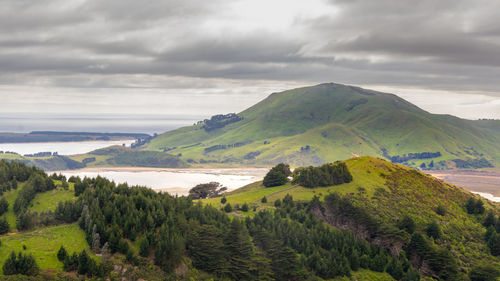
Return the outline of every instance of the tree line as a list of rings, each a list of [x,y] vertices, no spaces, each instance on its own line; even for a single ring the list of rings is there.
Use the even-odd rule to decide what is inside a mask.
[[[336,161],[338,162],[325,164],[321,166],[317,167],[310,166],[308,167],[301,167],[294,170],[293,182],[301,185],[302,186],[310,188],[322,186],[328,186],[337,185],[345,183],[348,183],[352,181],[352,176],[348,169],[346,164],[342,162]]]

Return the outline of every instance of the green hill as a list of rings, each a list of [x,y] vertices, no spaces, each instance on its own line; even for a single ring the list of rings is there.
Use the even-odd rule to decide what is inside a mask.
[[[500,275],[500,208],[497,204],[409,167],[373,157],[359,157],[331,165],[332,169],[321,170],[333,177],[344,177],[347,183],[321,187],[308,188],[291,183],[268,188],[257,182],[226,194],[222,197],[192,201],[190,197],[175,197],[138,186],[118,185],[104,178],[70,178],[68,183],[63,175],[47,175],[42,171],[18,162],[0,161],[0,199],[8,205],[0,216],[0,225],[3,231],[0,235],[1,273],[15,276],[0,276],[2,280],[27,280],[14,274],[25,272],[33,276],[31,280],[80,280],[84,279],[163,280],[493,280]],[[309,169],[294,170],[294,179],[311,180],[296,174]],[[317,169],[313,177],[324,178],[324,174]],[[335,167],[342,167],[342,173],[336,173]],[[12,263],[20,265],[13,272]],[[341,183],[332,177],[331,183]]]
[[[174,155],[181,155],[181,159],[189,163],[222,163],[226,165],[240,164],[247,165],[267,165],[284,162],[297,166],[323,163],[351,157],[355,154],[384,157],[416,167],[424,164],[427,169],[430,163],[432,169],[457,166],[470,168],[494,165],[500,163],[500,121],[490,120],[475,121],[462,119],[453,116],[431,114],[392,94],[383,93],[345,85],[329,83],[286,91],[272,94],[260,102],[235,116],[221,116],[200,122],[195,125],[167,132],[154,138],[141,149],[147,150],[164,151]],[[464,160],[458,162],[454,159]]]
[[[235,215],[257,216],[260,211],[271,210],[278,212],[292,208],[301,202],[307,202],[308,210],[321,220],[336,228],[352,230],[358,236],[387,249],[394,254],[400,254],[404,250],[413,264],[422,274],[441,280],[467,280],[465,276],[475,265],[489,264],[500,270],[500,258],[492,255],[485,237],[486,229],[484,225],[488,212],[498,215],[500,210],[497,204],[483,199],[467,191],[405,166],[370,157],[346,159],[345,163],[354,178],[352,182],[335,186],[307,188],[289,183],[282,186],[265,188],[260,181],[225,194],[225,204],[221,204],[221,197],[199,200],[204,204],[222,208],[227,204],[233,205]],[[435,253],[425,257],[412,257],[412,242],[416,232],[425,238]],[[467,208],[468,201],[481,199],[486,210],[480,214],[470,214]],[[429,238],[427,229],[434,221],[439,226],[440,238]],[[401,223],[409,218],[415,224],[414,229],[408,232]],[[446,273],[440,271],[440,267],[454,268],[455,276],[450,279]],[[445,266],[432,263],[437,259],[443,258],[442,254],[450,258]],[[244,203],[250,207],[248,211],[240,210]],[[290,195],[294,202],[291,206],[285,202],[290,200]],[[261,202],[265,196],[267,202]],[[278,200],[281,204],[276,208]]]

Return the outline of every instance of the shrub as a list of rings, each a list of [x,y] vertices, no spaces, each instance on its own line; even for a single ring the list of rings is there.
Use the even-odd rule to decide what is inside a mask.
[[[429,224],[426,229],[426,232],[429,237],[433,237],[435,239],[439,239],[441,236],[441,230],[438,224],[434,221],[430,223]]]
[[[249,210],[248,204],[246,203],[244,203],[241,208],[241,211],[246,212]]]
[[[445,210],[444,206],[440,205],[438,207],[437,205],[436,212],[437,214],[441,216],[445,216],[446,214],[446,208]]]

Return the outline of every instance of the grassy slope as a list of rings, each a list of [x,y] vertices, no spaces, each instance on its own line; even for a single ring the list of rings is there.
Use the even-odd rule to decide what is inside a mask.
[[[18,183],[18,188],[15,190],[11,190],[7,192],[3,195],[9,203],[8,210],[4,215],[9,223],[11,232],[17,231],[16,230],[16,216],[13,210],[14,203],[17,197],[19,190],[21,190],[24,184],[22,183]]]
[[[322,84],[316,86],[296,89],[274,94],[239,114],[245,119],[222,128],[209,132],[204,131],[200,125],[186,127],[163,134],[154,139],[144,148],[148,150],[160,150],[166,147],[177,148],[168,152],[173,154],[182,153],[182,159],[242,162],[247,165],[268,164],[285,161],[295,165],[316,164],[351,157],[353,152],[361,155],[382,156],[381,146],[386,148],[390,155],[402,155],[407,153],[428,151],[433,152],[439,151],[444,155],[434,161],[473,157],[485,157],[498,163],[500,162],[500,151],[497,144],[500,140],[500,122],[472,121],[460,119],[452,116],[430,114],[394,95],[334,84]],[[219,150],[205,154],[204,148],[217,144],[229,144],[253,140],[253,143],[232,149]],[[243,160],[244,155],[258,150],[261,154],[254,160]],[[348,110],[350,102],[362,100],[367,101]],[[307,153],[300,152],[300,146],[311,145],[311,151]],[[423,161],[413,161],[418,166]],[[477,155],[472,151],[471,147],[476,151]],[[271,144],[264,144],[265,140]]]
[[[30,211],[38,212],[51,211],[55,210],[59,202],[63,202],[77,199],[74,195],[74,184],[69,182],[69,186],[68,190],[65,190],[61,187],[57,187],[56,189],[42,193],[37,193],[29,208]],[[60,181],[54,181],[56,185],[60,184]]]
[[[363,269],[361,269],[357,271],[352,273],[352,277],[351,278],[347,277],[338,277],[332,280],[337,281],[360,281],[364,280],[375,281],[391,281],[396,279],[392,278],[389,274],[385,273],[374,272],[369,270]]]
[[[1,237],[2,244],[0,248],[0,264],[3,265],[9,254],[13,251],[23,251],[23,244],[28,248],[23,252],[32,254],[36,259],[39,266],[42,270],[45,269],[60,271],[62,270],[62,263],[57,260],[57,252],[61,246],[64,246],[69,253],[80,252],[84,249],[94,258],[100,259],[93,255],[85,239],[84,233],[77,224],[69,224],[43,228],[28,232],[4,236]]]
[[[472,196],[479,197],[469,192],[402,165],[393,164],[381,159],[367,157],[345,160],[353,176],[353,182],[336,186],[316,188],[311,189],[289,184],[282,186],[270,188],[263,187],[260,182],[251,184],[240,189],[231,192],[226,195],[227,201],[233,205],[238,204],[249,203],[251,207],[255,206],[259,210],[265,208],[273,208],[274,200],[283,198],[287,194],[293,195],[294,200],[309,200],[315,196],[323,197],[331,192],[337,192],[351,196],[355,204],[366,209],[381,221],[392,224],[407,214],[417,222],[417,229],[423,231],[428,223],[432,221],[438,222],[443,232],[443,238],[435,243],[447,243],[451,248],[454,255],[458,257],[461,267],[466,267],[470,264],[479,261],[500,265],[500,260],[489,255],[489,251],[483,240],[484,229],[481,224],[481,219],[467,214],[464,209],[465,200]],[[498,204],[488,201],[485,208],[493,210],[498,213],[500,209]],[[438,205],[444,206],[447,212],[445,216],[440,216],[434,211]],[[220,205],[220,198],[201,200],[205,204]],[[269,201],[263,205],[260,200],[265,195]],[[242,215],[253,215],[251,211]]]

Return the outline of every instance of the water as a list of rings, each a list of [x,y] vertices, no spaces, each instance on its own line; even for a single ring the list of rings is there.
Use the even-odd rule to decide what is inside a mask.
[[[93,141],[71,142],[54,142],[32,143],[0,143],[0,151],[7,151],[16,152],[22,155],[27,154],[31,154],[39,152],[56,152],[60,155],[68,155],[81,154],[89,152],[98,149],[114,145],[120,145],[124,144],[128,146],[136,140],[117,140],[115,141]]]
[[[480,195],[482,197],[494,202],[500,202],[500,197],[495,196],[489,193],[479,192],[471,191],[472,193]]]
[[[218,182],[229,189],[230,191],[262,179],[269,169],[259,169],[255,168],[241,169],[184,169],[180,170],[168,169],[126,168],[90,168],[88,169],[65,171],[59,172],[68,177],[72,176],[89,177],[96,177],[99,175],[119,183],[127,183],[130,185],[135,185],[146,186],[159,191],[166,191],[171,194],[186,195],[188,194],[189,189],[200,183]]]

